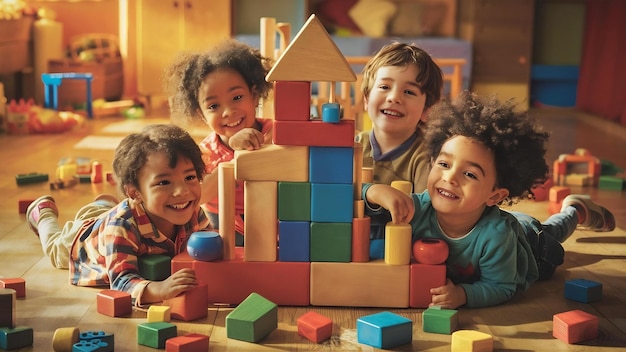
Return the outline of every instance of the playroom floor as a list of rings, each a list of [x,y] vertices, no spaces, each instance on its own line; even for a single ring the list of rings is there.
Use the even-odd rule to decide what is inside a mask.
[[[62,221],[70,219],[78,208],[99,193],[116,191],[108,184],[80,184],[68,189],[50,191],[48,183],[17,186],[15,180],[17,174],[34,172],[54,174],[57,162],[63,157],[86,157],[100,161],[109,171],[114,147],[124,134],[142,127],[146,123],[168,121],[154,113],[145,120],[137,121],[109,118],[88,121],[83,129],[58,135],[0,136],[1,161],[6,165],[0,169],[0,267],[0,278],[20,277],[26,279],[27,297],[18,299],[16,317],[18,325],[31,327],[34,331],[34,345],[19,351],[51,351],[52,336],[56,328],[74,326],[83,331],[101,330],[115,335],[115,351],[149,351],[154,349],[137,345],[137,324],[145,322],[146,311],[135,310],[130,317],[113,318],[97,313],[95,296],[100,289],[75,287],[68,284],[68,271],[54,269],[47,258],[43,256],[38,240],[28,228],[23,214],[18,214],[18,201],[50,193],[56,198]],[[535,284],[527,291],[507,304],[483,309],[460,309],[458,329],[478,330],[493,335],[495,350],[523,351],[617,351],[626,346],[626,210],[626,192],[573,187],[572,192],[589,193],[595,200],[613,210],[619,228],[609,234],[578,231],[565,242],[566,261],[557,271],[552,280]],[[345,350],[368,351],[376,349],[356,342],[356,319],[386,309],[312,307],[279,307],[279,327],[257,345],[226,338],[225,317],[233,308],[227,307],[210,307],[206,318],[191,322],[176,322],[179,334],[194,332],[210,336],[210,351],[234,350],[245,351]],[[546,128],[553,133],[548,154],[549,165],[561,153],[571,153],[577,148],[585,148],[601,159],[610,161],[626,170],[626,128],[570,110],[556,109],[552,110],[537,110]],[[574,345],[569,345],[552,337],[552,315],[559,313],[579,308],[600,318],[599,338]],[[413,344],[399,346],[398,350],[450,351],[451,336],[422,332],[421,309],[388,309],[413,320]],[[317,345],[297,335],[296,319],[310,309],[333,319],[332,339]],[[603,298],[599,301],[587,304],[566,300],[563,296],[564,281],[576,278],[586,278],[603,284]],[[547,203],[525,201],[513,207],[542,219],[548,216]],[[193,134],[199,138],[207,132],[200,130]]]

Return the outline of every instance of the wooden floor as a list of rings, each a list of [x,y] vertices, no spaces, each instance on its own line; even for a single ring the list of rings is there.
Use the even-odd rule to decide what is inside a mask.
[[[4,166],[0,168],[0,277],[23,277],[27,283],[27,296],[17,300],[17,325],[33,327],[34,345],[22,351],[51,351],[51,338],[58,327],[77,326],[81,331],[102,330],[115,335],[115,351],[148,351],[153,349],[137,345],[136,325],[145,321],[146,312],[137,310],[128,318],[111,318],[97,313],[95,296],[99,289],[74,287],[68,283],[68,271],[52,269],[48,259],[43,256],[38,240],[28,228],[23,214],[18,214],[18,201],[50,193],[57,199],[61,221],[70,219],[76,210],[100,192],[115,192],[109,184],[80,184],[70,189],[50,191],[47,183],[17,186],[14,175],[32,172],[54,174],[57,162],[64,157],[88,157],[101,162],[107,171],[112,160],[112,150],[75,149],[74,145],[88,135],[104,135],[102,128],[122,120],[113,118],[89,121],[82,130],[56,135],[0,136],[1,159]],[[626,192],[604,191],[593,188],[573,189],[573,191],[588,193],[597,201],[612,209],[616,217],[618,229],[610,233],[577,232],[565,243],[566,261],[557,271],[553,280],[534,284],[528,291],[506,304],[484,309],[460,309],[458,328],[483,331],[493,336],[495,350],[520,351],[599,351],[622,350],[626,343]],[[219,351],[228,349],[244,351],[297,350],[376,350],[356,342],[356,318],[387,309],[332,308],[328,307],[280,307],[278,328],[258,344],[226,339],[225,317],[232,308],[224,307],[211,307],[207,318],[192,322],[176,322],[179,334],[194,332],[210,335],[210,351]],[[543,123],[553,134],[548,157],[549,165],[560,153],[572,153],[576,147],[586,148],[601,159],[610,161],[626,170],[626,128],[568,110],[539,110]],[[570,346],[552,337],[552,318],[554,314],[575,309],[586,311],[600,318],[600,333],[597,339]],[[402,346],[397,350],[450,351],[451,336],[422,332],[421,309],[389,309],[413,320],[413,344]],[[329,341],[316,345],[297,335],[296,319],[310,309],[330,317],[334,321],[333,336]],[[563,296],[564,281],[575,278],[584,278],[603,283],[603,299],[588,305],[567,300]],[[548,216],[547,203],[527,201],[514,206],[543,220]]]

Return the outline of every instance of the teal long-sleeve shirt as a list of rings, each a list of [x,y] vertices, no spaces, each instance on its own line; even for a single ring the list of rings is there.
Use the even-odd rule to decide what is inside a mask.
[[[537,265],[523,228],[513,215],[494,206],[486,208],[480,219],[472,230],[466,235],[460,238],[450,238],[441,230],[429,194],[425,191],[421,193],[412,195],[415,205],[415,215],[410,222],[413,241],[423,238],[437,238],[445,241],[449,247],[449,255],[446,263],[448,276],[456,285],[460,285],[464,288],[467,298],[466,306],[472,308],[482,307],[500,304],[511,299],[516,292],[527,290],[538,277]],[[376,215],[388,210],[384,209],[374,210],[366,205],[366,215]],[[370,185],[363,185],[363,199],[366,199],[365,194]]]

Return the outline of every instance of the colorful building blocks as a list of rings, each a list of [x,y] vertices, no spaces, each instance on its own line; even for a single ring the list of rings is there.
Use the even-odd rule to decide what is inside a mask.
[[[80,332],[77,327],[63,327],[55,330],[52,340],[52,347],[53,351],[58,352],[72,352],[73,345],[79,341]]]
[[[598,336],[599,320],[596,316],[580,310],[573,310],[553,315],[553,336],[569,344],[571,344],[596,338]]]
[[[620,191],[624,190],[624,187],[625,181],[623,177],[611,176],[600,176],[599,179],[598,187],[599,189],[615,191]]]
[[[0,278],[0,288],[14,289],[16,292],[16,298],[21,298],[26,296],[26,281],[22,278]]]
[[[107,342],[97,339],[92,340],[81,340],[76,343],[72,346],[72,352],[109,352],[114,350],[110,348]]]
[[[112,317],[119,317],[129,315],[132,311],[132,301],[130,293],[108,289],[100,291],[97,295],[97,309],[98,313]]]
[[[36,199],[21,199],[19,200],[18,201],[18,213],[21,214],[25,214],[29,205]]]
[[[159,322],[157,321],[169,322],[171,318],[171,308],[168,306],[151,305],[148,310],[147,315],[147,321],[150,322]]]
[[[171,259],[169,256],[160,254],[153,254],[149,255],[144,255],[137,258],[138,265],[139,275],[147,280],[161,281],[167,278],[171,275]]]
[[[16,324],[16,315],[15,311],[16,301],[16,291],[12,289],[4,288],[0,288],[0,327],[7,328],[14,328]]]
[[[107,333],[104,331],[86,331],[79,334],[79,341],[96,341],[105,342],[107,346],[104,346],[99,343],[97,345],[101,348],[97,351],[108,352],[113,352],[115,348],[114,338],[114,334]]]
[[[19,326],[12,328],[4,327],[0,327],[0,349],[7,350],[11,350],[29,346],[32,346],[33,342],[33,332],[32,328],[23,326]]]
[[[330,338],[332,334],[332,329],[333,325],[332,320],[320,314],[313,311],[309,311],[298,318],[297,321],[298,334],[315,343],[320,343]]]
[[[209,351],[209,343],[210,337],[202,334],[191,333],[184,335],[175,337],[168,339],[165,343],[165,352],[188,352]]]
[[[594,281],[583,279],[573,279],[565,282],[564,290],[564,294],[565,298],[576,301],[584,303],[589,303],[600,300],[602,297],[602,284]]]
[[[478,331],[468,330],[459,330],[452,333],[451,350],[453,352],[489,352],[493,351],[493,337],[489,334]]]
[[[600,160],[592,155],[587,150],[578,148],[574,154],[561,154],[558,159],[553,162],[553,178],[555,185],[560,185],[597,186],[601,170]],[[569,179],[566,177],[569,175],[577,175]]]
[[[382,349],[390,349],[402,345],[412,343],[412,320],[393,313],[386,311],[362,317],[357,320],[357,342]]]
[[[50,179],[49,178],[48,174],[40,173],[33,172],[33,173],[24,174],[20,174],[16,175],[16,182],[18,186],[21,185],[46,182]]]
[[[137,340],[138,344],[158,349],[162,349],[165,348],[166,340],[177,336],[177,329],[176,325],[166,322],[148,322],[146,323],[142,323],[137,326]]]
[[[457,329],[458,323],[458,311],[453,309],[444,309],[439,306],[433,306],[426,309],[422,314],[423,330],[425,332],[444,334],[451,334]]]
[[[206,317],[208,314],[208,293],[207,284],[199,284],[198,286],[176,297],[165,300],[162,304],[170,307],[170,318],[185,321],[191,321]]]
[[[251,342],[257,342],[277,328],[278,324],[278,312],[277,305],[256,293],[252,293],[231,312],[226,317],[226,329],[228,338]]]

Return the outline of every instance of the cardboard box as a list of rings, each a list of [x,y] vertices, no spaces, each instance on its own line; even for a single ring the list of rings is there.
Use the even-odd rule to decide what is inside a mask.
[[[0,74],[4,74],[17,72],[31,65],[31,54],[29,43],[31,40],[31,31],[34,18],[31,16],[25,16],[18,19],[12,19],[8,20],[0,19]]]

